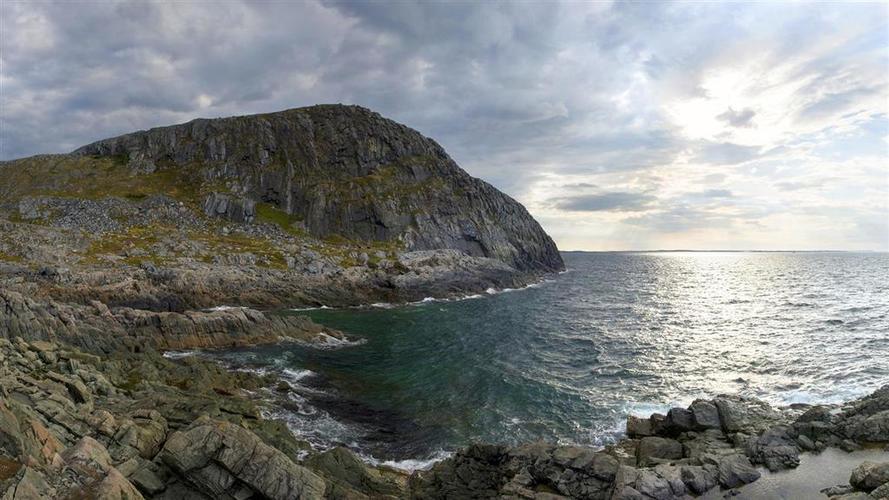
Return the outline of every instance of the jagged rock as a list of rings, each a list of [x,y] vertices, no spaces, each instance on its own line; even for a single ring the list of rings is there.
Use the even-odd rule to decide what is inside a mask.
[[[98,484],[95,488],[95,498],[111,500],[143,500],[143,497],[133,484],[129,482],[126,478],[115,469],[111,468],[103,479]]]
[[[834,497],[830,497],[836,500],[873,500],[873,498],[870,494],[863,492],[853,492]]]
[[[686,409],[680,408],[671,408],[668,412],[664,423],[662,432],[669,435],[677,435],[694,429],[695,427],[694,418],[692,412]]]
[[[828,497],[834,497],[850,493],[852,493],[854,490],[852,486],[847,484],[848,485],[838,485],[827,488],[820,490],[820,492]]]
[[[645,437],[640,442],[637,454],[638,465],[642,467],[653,465],[665,460],[675,460],[683,458],[683,448],[682,444],[675,440],[661,437]]]
[[[869,492],[889,482],[889,462],[878,463],[869,461],[865,461],[853,470],[850,479],[850,484],[857,489],[862,491]]]
[[[628,436],[632,438],[653,436],[653,431],[650,418],[641,418],[631,415],[627,417],[626,431]]]
[[[717,461],[718,475],[717,477],[719,484],[726,488],[734,488],[756,481],[761,475],[753,466],[750,462],[747,457],[737,454],[722,457]]]
[[[64,451],[62,458],[68,466],[75,466],[89,470],[95,473],[101,472],[106,474],[112,467],[112,460],[106,448],[96,440],[86,435],[74,446]]]
[[[692,419],[695,430],[721,429],[722,425],[719,417],[719,413],[716,405],[709,401],[699,399],[694,401],[689,408],[694,419]]]
[[[57,373],[51,372],[47,373],[47,378],[65,385],[73,401],[77,403],[90,403],[92,400],[92,395],[88,388],[84,385],[82,381],[78,379],[66,377]]]
[[[723,429],[727,433],[736,433],[740,432],[749,435],[757,434],[764,431],[773,426],[782,423],[784,418],[781,413],[777,411],[765,402],[756,399],[739,396],[719,396],[713,400],[718,412]]]
[[[870,494],[874,499],[881,500],[889,499],[889,481],[880,486],[870,492]]]
[[[155,410],[140,410],[132,415],[132,419],[128,419],[119,424],[118,429],[113,438],[115,443],[125,448],[119,454],[119,458],[131,456],[125,449],[132,449],[134,453],[146,459],[151,459],[157,454],[165,440],[167,432],[167,421]]]
[[[252,223],[255,217],[255,201],[248,198],[237,198],[224,194],[214,192],[207,196],[203,204],[203,208],[206,215],[216,217],[222,217],[234,222],[245,223]]]
[[[346,498],[352,496],[366,495],[376,498],[395,498],[402,494],[407,478],[399,477],[394,472],[387,477],[380,470],[371,468],[352,453],[344,448],[338,447],[312,457],[304,464],[310,469],[322,475],[328,481],[328,487],[325,497],[330,498]]]
[[[12,479],[12,483],[2,496],[2,500],[38,500],[56,497],[56,490],[49,485],[44,474],[31,467],[25,467]]]
[[[173,433],[167,440],[160,455],[162,461],[197,487],[199,491],[207,492],[217,497],[236,492],[241,486],[246,486],[265,497],[273,499],[306,498],[323,498],[326,486],[324,480],[303,467],[295,464],[281,452],[265,444],[253,433],[239,426],[226,422],[204,418],[197,420],[188,430]]]
[[[706,465],[704,466],[682,466],[680,470],[680,476],[683,482],[692,493],[700,495],[716,486],[717,482],[718,469],[712,465]]]
[[[224,309],[206,312],[190,311],[186,313],[145,311],[128,308],[117,308],[112,314],[98,313],[95,308],[53,302],[40,303],[15,292],[0,289],[0,336],[40,340],[60,338],[81,348],[97,352],[111,352],[116,350],[173,349],[187,349],[242,345],[275,342],[288,338],[310,342],[318,341],[319,337],[343,339],[343,333],[321,327],[305,317],[270,315],[247,308]],[[77,402],[89,402],[90,393],[79,380],[57,374],[56,380],[66,385]]]
[[[747,453],[754,463],[764,464],[771,472],[796,467],[800,464],[799,451],[793,438],[788,435],[788,428],[784,426],[777,426],[768,430],[758,437],[751,440],[748,446]]]

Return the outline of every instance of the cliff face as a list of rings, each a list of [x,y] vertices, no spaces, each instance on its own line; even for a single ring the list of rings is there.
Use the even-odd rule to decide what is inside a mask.
[[[280,209],[314,237],[393,242],[407,250],[456,249],[473,256],[495,258],[523,271],[554,271],[564,268],[555,244],[522,205],[483,181],[471,177],[456,164],[437,143],[414,130],[358,106],[324,105],[259,115],[216,119],[198,119],[184,124],[152,129],[96,142],[76,150],[73,155],[107,157],[126,162],[131,171],[142,174],[182,169],[219,189],[203,201],[206,212],[250,222],[257,203]]]

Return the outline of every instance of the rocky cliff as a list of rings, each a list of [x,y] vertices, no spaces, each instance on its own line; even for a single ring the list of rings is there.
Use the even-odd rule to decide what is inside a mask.
[[[555,244],[520,204],[483,181],[471,177],[457,165],[437,143],[415,131],[359,106],[322,105],[267,114],[217,119],[198,119],[184,124],[152,129],[97,142],[76,150],[75,155],[119,158],[133,171],[146,174],[173,169],[189,169],[191,174],[212,182],[219,191],[208,194],[203,204],[207,213],[229,217],[240,222],[253,220],[256,203],[264,203],[291,216],[313,236],[394,242],[407,250],[456,249],[469,255],[498,259],[520,270],[554,271],[564,268]]]

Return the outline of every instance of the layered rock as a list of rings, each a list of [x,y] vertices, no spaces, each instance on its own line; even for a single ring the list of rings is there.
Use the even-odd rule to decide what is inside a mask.
[[[247,392],[275,384],[272,378],[237,372],[195,357],[172,362],[152,353],[119,353],[102,358],[46,341],[27,342],[18,337],[0,340],[0,497],[5,498],[374,498],[647,499],[686,498],[711,492],[715,487],[733,490],[760,478],[759,465],[776,470],[795,466],[806,439],[825,445],[884,445],[881,416],[889,407],[889,386],[848,405],[777,409],[747,397],[721,396],[646,419],[630,418],[631,436],[600,451],[583,447],[535,443],[514,447],[478,444],[467,448],[425,470],[409,475],[389,468],[369,466],[343,447],[319,453],[292,437],[282,423],[264,419]],[[852,473],[849,484],[824,490],[827,495],[848,499],[885,498],[889,491],[887,463],[865,462]]]
[[[324,105],[259,115],[208,120],[200,119],[179,125],[148,130],[101,141],[79,148],[74,154],[125,158],[133,172],[148,172],[199,166],[196,173],[224,184],[234,195],[258,202],[264,202],[301,219],[311,234],[322,237],[334,235],[361,240],[392,241],[403,243],[407,250],[456,249],[470,255],[498,259],[520,270],[554,271],[564,267],[554,244],[522,206],[483,181],[475,179],[459,168],[438,144],[411,129],[358,106]],[[221,200],[213,198],[211,212],[219,212]]]
[[[229,308],[210,311],[158,312],[123,307],[111,309],[102,303],[94,301],[88,306],[53,302],[38,302],[16,292],[0,290],[0,337],[12,338],[17,337],[29,340],[60,340],[93,352],[111,352],[117,350],[141,351],[149,349],[162,350],[226,347],[295,340],[312,343],[344,338],[342,333],[316,325],[305,317],[270,315],[248,308]]]

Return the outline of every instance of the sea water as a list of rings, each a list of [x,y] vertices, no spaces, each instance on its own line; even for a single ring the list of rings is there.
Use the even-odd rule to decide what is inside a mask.
[[[238,368],[278,373],[294,390],[272,398],[268,416],[285,419],[296,434],[320,448],[343,444],[371,460],[409,468],[421,467],[472,441],[512,444],[536,440],[598,446],[620,438],[627,414],[646,415],[724,392],[756,396],[771,403],[838,402],[866,394],[889,381],[889,253],[665,253],[564,253],[567,271],[526,289],[510,291],[492,290],[460,300],[429,300],[403,305],[377,304],[365,308],[286,311],[281,314],[302,314],[363,341],[328,349],[289,344],[241,349],[214,354]]]

